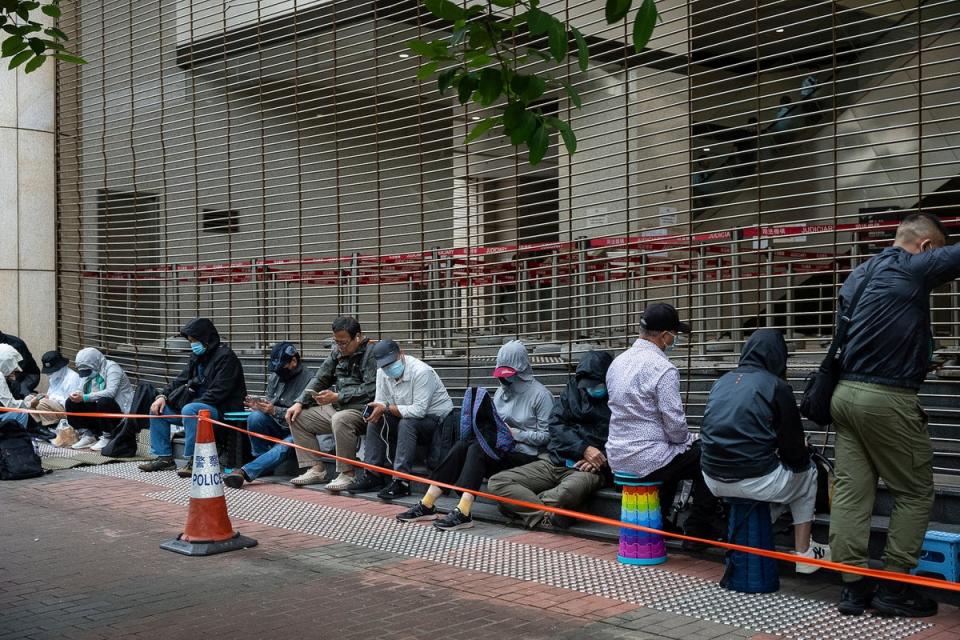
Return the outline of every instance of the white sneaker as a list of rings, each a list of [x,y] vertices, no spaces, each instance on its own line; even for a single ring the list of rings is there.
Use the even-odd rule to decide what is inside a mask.
[[[110,436],[102,435],[94,445],[90,446],[91,450],[98,451],[102,450],[110,441]]]
[[[327,482],[325,470],[318,470],[311,468],[302,474],[290,480],[290,483],[295,486],[304,486],[314,484],[321,484]]]
[[[818,543],[811,539],[809,549],[805,552],[795,552],[795,555],[806,558],[810,558],[829,561],[831,557],[829,546]],[[821,567],[817,565],[798,563],[796,566],[796,572],[800,574],[811,574],[820,569]]]
[[[334,492],[334,493],[342,491],[355,482],[356,478],[355,475],[351,474],[340,473],[333,481],[326,485],[325,489],[330,492]]]
[[[75,450],[88,448],[99,440],[95,437],[89,434],[85,434],[80,438],[81,439],[70,447]]]

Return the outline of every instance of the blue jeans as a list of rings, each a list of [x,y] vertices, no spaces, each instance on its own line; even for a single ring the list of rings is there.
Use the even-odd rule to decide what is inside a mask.
[[[174,411],[165,405],[162,416],[150,417],[150,435],[151,453],[156,456],[163,457],[169,457],[173,455],[170,425],[180,424],[180,420],[164,417],[172,415],[197,416],[200,410],[209,410],[213,419],[220,419],[221,415],[219,410],[213,406],[201,403],[191,403],[184,406],[180,412]],[[184,455],[189,460],[193,458],[197,426],[197,418],[186,418],[182,420],[185,431],[185,448]]]
[[[249,480],[253,480],[261,475],[268,474],[286,459],[294,457],[294,449],[281,443],[274,444],[256,437],[249,436],[251,444],[251,449],[255,459],[242,467],[242,471]],[[261,412],[253,412],[247,418],[247,429],[252,432],[277,438],[284,438],[285,442],[294,442],[288,429],[271,416]]]
[[[28,414],[15,412],[4,412],[0,414],[0,422],[14,422],[18,423],[21,429],[26,430],[28,425]]]

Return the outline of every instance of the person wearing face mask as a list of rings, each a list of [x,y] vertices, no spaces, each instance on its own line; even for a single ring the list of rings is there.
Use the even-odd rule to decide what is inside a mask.
[[[377,363],[376,392],[367,420],[364,462],[385,468],[388,463],[388,448],[393,448],[392,466],[395,471],[410,473],[419,444],[429,443],[442,422],[453,409],[453,404],[439,376],[433,368],[420,360],[405,353],[394,340],[380,340],[373,348],[373,356]],[[384,501],[410,495],[409,482],[395,478],[387,485],[380,475],[366,471],[346,491],[350,493],[359,493],[379,490],[378,497]],[[388,446],[395,439],[395,447]]]
[[[534,503],[573,510],[604,485],[610,473],[604,451],[609,426],[610,412],[607,402],[606,374],[613,357],[604,351],[590,351],[583,355],[572,378],[554,405],[549,426],[550,438],[547,447],[547,455],[531,463],[495,474],[488,481],[489,491],[496,495]],[[526,527],[565,528],[570,524],[569,518],[503,503],[499,508],[521,518]]]
[[[40,380],[40,370],[35,360],[25,342],[17,336],[0,331],[0,344],[7,344],[17,351],[21,357],[18,372],[8,386],[14,397],[18,399],[22,399],[33,393]]]
[[[334,342],[333,348],[299,398],[284,414],[295,442],[306,450],[298,448],[296,452],[299,466],[306,471],[290,481],[295,486],[328,483],[326,490],[339,493],[355,482],[356,474],[353,466],[340,460],[336,462],[337,477],[331,481],[327,478],[322,456],[310,452],[318,448],[318,435],[334,435],[337,456],[356,461],[359,436],[366,431],[366,423],[362,416],[363,409],[374,399],[377,375],[377,367],[371,343],[363,334],[359,322],[351,316],[342,316],[335,319],[331,326]]]
[[[737,498],[789,506],[793,519],[796,554],[809,558],[830,559],[829,547],[816,543],[811,536],[817,492],[817,470],[811,461],[800,416],[792,388],[786,381],[788,350],[782,331],[774,329],[759,329],[753,333],[743,346],[738,367],[720,377],[712,387],[706,405],[700,431],[702,473],[709,489],[716,497]],[[809,574],[820,568],[816,564],[796,564],[797,573]]]
[[[290,342],[279,342],[272,348],[268,365],[268,378],[264,399],[247,398],[244,403],[251,412],[247,419],[247,429],[251,432],[293,442],[285,417],[286,412],[299,398],[312,377],[308,369],[303,366],[301,357],[295,345]],[[252,453],[255,459],[223,476],[224,485],[234,488],[241,488],[245,482],[250,482],[261,476],[271,472],[286,459],[291,459],[295,456],[293,448],[279,443],[274,444],[254,436],[249,436]]]
[[[646,482],[662,482],[659,493],[664,527],[677,531],[670,521],[669,516],[678,484],[685,479],[693,480],[693,509],[682,528],[688,535],[715,540],[723,536],[722,523],[716,522],[719,503],[706,487],[700,468],[700,444],[689,429],[681,399],[679,371],[666,355],[676,344],[681,334],[689,334],[690,326],[680,321],[677,310],[670,304],[656,303],[646,307],[640,322],[641,335],[631,348],[615,358],[607,373],[607,384],[611,414],[606,451],[611,471],[635,474]]]
[[[134,389],[122,367],[114,361],[108,359],[97,349],[90,347],[80,350],[74,358],[81,384],[79,389],[74,389],[67,397],[64,407],[67,413],[106,413],[115,414],[129,412],[134,393]],[[71,448],[80,449],[89,447],[94,450],[100,450],[109,442],[110,434],[123,418],[110,418],[79,415],[71,417],[69,421],[76,430],[83,433],[81,439]]]
[[[181,420],[185,431],[185,448],[186,466],[176,471],[180,477],[191,478],[197,423],[196,417],[201,410],[209,410],[213,419],[221,420],[224,413],[242,410],[246,392],[245,378],[240,360],[228,345],[220,340],[220,335],[211,320],[200,317],[187,322],[182,328],[179,335],[189,340],[191,352],[189,362],[181,371],[160,393],[151,405],[150,434],[151,453],[157,458],[138,466],[142,472],[176,470],[171,441],[171,425],[181,421],[164,416],[179,415],[190,416]],[[171,397],[183,405],[175,408],[169,405],[168,401]]]
[[[81,387],[81,380],[77,373],[69,367],[69,361],[57,350],[45,352],[41,360],[43,374],[48,377],[48,388],[46,393],[31,395],[25,399],[31,409],[50,412],[36,415],[36,419],[46,428],[50,428],[59,422],[55,438],[52,443],[56,446],[66,446],[75,444],[78,440],[73,429],[62,414],[66,400],[70,393]]]
[[[504,470],[533,462],[545,449],[550,436],[549,427],[553,404],[553,395],[534,377],[524,343],[516,340],[505,343],[499,350],[493,375],[501,383],[492,400],[498,429],[508,430],[513,442],[512,450],[502,453],[495,459],[486,452],[478,439],[458,440],[432,475],[431,479],[472,490],[479,490],[484,478]],[[472,493],[464,491],[455,510],[433,523],[436,528],[447,531],[473,527],[473,520],[470,514],[474,498]],[[396,517],[402,523],[437,519],[435,503],[443,491],[439,486],[431,485],[419,503]]]
[[[30,408],[25,400],[16,398],[11,390],[11,385],[17,385],[17,375],[23,372],[20,367],[22,357],[18,351],[8,344],[0,342],[0,406],[11,408]],[[16,423],[21,429],[26,430],[28,425],[28,414],[16,412],[0,412],[0,423]]]
[[[894,501],[883,557],[884,570],[905,573],[916,567],[934,500],[933,457],[926,415],[919,402],[918,391],[930,367],[932,339],[929,297],[935,288],[960,277],[960,244],[947,246],[948,232],[936,215],[917,213],[906,216],[898,226],[894,244],[854,269],[839,290],[838,317],[845,313],[869,268],[873,272],[855,308],[839,358],[841,375],[829,408],[836,430],[836,479],[831,509],[830,544],[834,561],[867,568],[869,530],[878,478],[882,478]],[[938,603],[907,585],[882,580],[879,588],[873,580],[845,572],[838,611],[846,615],[858,615],[871,606],[883,615],[927,616],[936,614]]]

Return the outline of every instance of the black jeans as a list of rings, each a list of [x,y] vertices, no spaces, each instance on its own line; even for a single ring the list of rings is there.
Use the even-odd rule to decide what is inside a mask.
[[[662,518],[667,521],[678,485],[683,480],[692,479],[692,493],[693,503],[684,528],[694,532],[701,532],[715,530],[723,531],[723,523],[716,521],[720,503],[707,487],[703,478],[700,462],[700,440],[694,442],[690,448],[673,458],[669,463],[643,478],[644,482],[661,482],[660,495]]]
[[[85,429],[98,436],[110,432],[121,422],[122,418],[104,418],[89,416],[68,416],[68,421],[76,430]],[[75,412],[82,413],[121,413],[121,409],[113,398],[101,398],[87,402],[75,402],[67,398],[64,407],[66,412],[71,413]]]
[[[537,456],[514,452],[502,455],[499,461],[489,458],[476,440],[466,441],[461,440],[455,443],[431,477],[432,480],[456,485],[474,491],[479,490],[484,478],[489,477],[501,471],[525,464],[536,460]]]

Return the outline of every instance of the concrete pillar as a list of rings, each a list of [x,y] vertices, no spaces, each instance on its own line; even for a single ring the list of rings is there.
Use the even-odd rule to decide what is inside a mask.
[[[20,336],[37,356],[57,345],[56,316],[57,306],[55,269],[56,265],[55,116],[55,62],[48,59],[41,68],[27,76],[21,69],[9,71],[4,64],[0,70],[0,290],[3,302],[0,306],[0,330]]]

